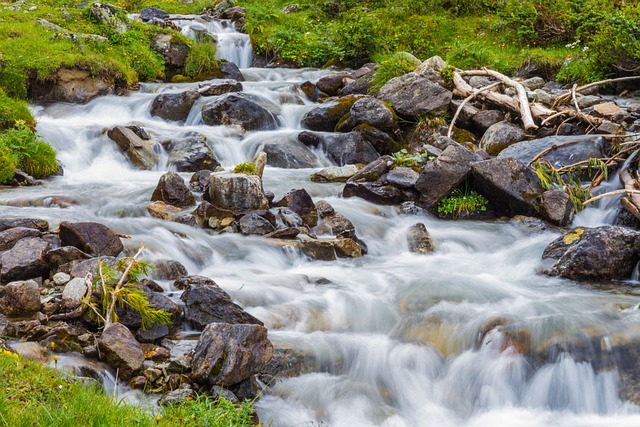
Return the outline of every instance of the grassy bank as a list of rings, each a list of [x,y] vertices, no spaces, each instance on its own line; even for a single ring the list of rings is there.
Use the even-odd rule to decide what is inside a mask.
[[[225,400],[213,401],[202,397],[188,401],[181,405],[164,408],[156,415],[139,407],[129,405],[105,395],[101,387],[92,381],[87,382],[67,378],[57,371],[22,359],[4,350],[0,350],[0,370],[3,374],[0,378],[0,426],[14,427],[39,426],[63,427],[92,426],[126,427],[133,426],[197,426],[220,427],[239,427],[256,425],[251,420],[252,411],[248,404],[237,407]]]

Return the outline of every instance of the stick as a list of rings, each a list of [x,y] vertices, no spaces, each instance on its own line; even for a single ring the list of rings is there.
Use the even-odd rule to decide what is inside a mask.
[[[624,77],[604,80],[587,84],[576,88],[576,92],[581,92],[592,87],[597,86],[603,85],[616,82],[635,80],[640,79],[640,76],[628,76]],[[552,107],[553,108],[559,103],[564,101],[568,99],[571,95],[570,93],[565,93],[557,98]]]
[[[586,206],[588,204],[601,199],[605,197],[621,194],[640,194],[640,190],[634,190],[623,189],[619,190],[616,190],[599,195],[591,198],[582,203],[583,206]]]
[[[580,138],[582,139],[576,139],[564,142],[564,143],[559,144],[555,144],[549,147],[548,147],[540,152],[535,156],[534,157],[529,164],[530,165],[532,164],[543,156],[549,152],[559,148],[579,142],[583,141],[584,139]]]
[[[447,137],[450,138],[453,130],[454,125],[459,115],[466,104],[472,100],[478,95],[483,92],[487,91],[501,84],[499,81],[495,83],[491,84],[479,89],[474,90],[474,92],[466,98],[463,101],[458,108],[451,122],[448,130]]]

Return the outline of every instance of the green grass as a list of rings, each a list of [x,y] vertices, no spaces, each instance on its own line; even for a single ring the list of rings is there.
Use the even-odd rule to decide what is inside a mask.
[[[15,427],[29,426],[52,427],[76,427],[80,426],[121,427],[182,426],[239,427],[256,425],[251,420],[252,411],[248,402],[238,407],[225,400],[213,401],[202,396],[179,405],[167,407],[155,415],[140,407],[129,405],[104,394],[102,388],[94,382],[79,381],[65,376],[57,371],[20,358],[0,349],[0,426]]]
[[[440,202],[437,209],[438,213],[444,217],[455,218],[462,218],[469,217],[482,212],[486,211],[488,204],[488,200],[483,196],[472,190],[466,188],[462,190],[456,188],[450,195],[443,198]]]
[[[45,142],[39,139],[35,133],[23,121],[18,121],[15,127],[6,130],[0,134],[0,153],[12,161],[3,160],[5,162],[0,161],[0,183],[4,182],[13,177],[13,171],[15,167],[19,168],[28,174],[36,178],[44,178],[57,172],[58,166],[56,159],[56,154],[52,147]]]

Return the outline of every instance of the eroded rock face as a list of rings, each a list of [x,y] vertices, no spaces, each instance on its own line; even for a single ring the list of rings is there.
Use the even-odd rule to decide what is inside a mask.
[[[193,354],[192,370],[192,376],[198,383],[210,385],[221,385],[228,387],[237,384],[262,370],[267,364],[273,355],[273,346],[267,337],[267,329],[259,325],[240,324],[232,325],[225,323],[212,323],[207,326],[200,337]]]
[[[10,250],[0,253],[0,282],[6,283],[17,280],[23,280],[35,278],[48,274],[49,268],[47,254],[50,249],[50,244],[39,238],[28,238],[18,241]]]
[[[26,281],[20,281],[12,282],[4,286],[0,286],[0,313],[7,316],[30,315],[34,314],[39,310],[41,305],[40,294],[40,289],[37,283],[31,279]]]
[[[140,345],[127,327],[120,323],[114,323],[105,328],[101,336],[98,341],[98,345],[103,359],[111,366],[119,371],[119,377],[125,380],[130,378],[143,367],[144,357],[144,353]]]
[[[549,244],[543,253],[543,257],[557,260],[551,269],[545,273],[570,279],[601,281],[605,280],[626,279],[630,277],[640,257],[640,233],[623,227],[611,226],[603,226],[594,228],[575,228],[571,232]]]
[[[87,70],[62,68],[56,72],[52,79],[43,81],[36,79],[31,79],[28,86],[28,94],[29,98],[38,103],[65,102],[84,104],[99,96],[110,95],[115,93],[116,89],[116,83],[106,79],[98,77],[92,77]]]
[[[161,201],[167,204],[178,207],[185,207],[195,205],[195,198],[180,175],[174,172],[167,172],[166,174],[162,175],[151,197],[151,201]]]
[[[271,130],[276,129],[278,125],[276,119],[272,113],[264,107],[255,102],[249,97],[239,93],[230,93],[218,97],[205,105],[202,110],[202,118],[205,124],[212,126],[223,125],[237,125],[248,131],[259,130]]]
[[[201,95],[198,91],[188,91],[180,93],[166,93],[156,96],[153,101],[151,107],[151,116],[157,116],[165,120],[184,122],[188,117],[192,107],[195,102]]]
[[[434,83],[425,77],[414,73],[408,73],[402,76],[391,79],[381,88],[377,96],[380,99],[392,105],[394,110],[400,115],[404,117],[414,119],[420,116],[439,114],[443,113],[447,111],[452,98],[452,93],[438,84]]]
[[[79,222],[73,223],[65,221],[59,225],[59,235],[62,246],[73,246],[90,255],[97,256],[118,256],[124,247],[118,235],[109,228],[101,224],[92,222]]]

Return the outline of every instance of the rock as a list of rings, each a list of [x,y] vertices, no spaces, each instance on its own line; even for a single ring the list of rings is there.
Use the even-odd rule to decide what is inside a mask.
[[[204,85],[198,90],[202,96],[216,96],[223,95],[227,93],[236,92],[241,92],[243,89],[242,83],[238,81],[230,79],[221,79],[219,80],[215,80],[211,82]]]
[[[200,337],[194,351],[192,366],[192,376],[199,384],[231,386],[237,384],[262,370],[273,356],[273,346],[267,338],[267,330],[263,326],[243,324],[239,325],[232,325],[224,323],[214,323],[207,326]]]
[[[265,143],[262,149],[267,155],[267,164],[273,167],[290,169],[311,168],[317,166],[317,158],[310,149],[293,137],[285,139],[271,140]]]
[[[501,121],[491,126],[487,129],[479,143],[479,147],[483,149],[490,155],[496,155],[509,146],[526,139],[526,133],[518,126],[505,121]]]
[[[539,198],[544,190],[535,172],[526,165],[515,159],[498,157],[490,160],[471,163],[472,172],[478,191],[488,199],[490,203],[498,213],[509,216],[520,215],[536,215],[539,205]]]
[[[79,277],[84,278],[88,273],[95,274],[97,272],[100,262],[106,263],[112,267],[115,267],[115,258],[102,256],[103,257],[97,257],[84,260],[75,260],[60,266],[59,269],[72,277]]]
[[[61,309],[65,312],[73,311],[75,309],[80,305],[88,290],[85,279],[79,277],[73,279],[66,284],[62,293],[62,304]]]
[[[419,203],[422,207],[433,210],[437,206],[441,199],[462,184],[468,177],[471,171],[471,164],[481,159],[477,154],[473,153],[462,146],[458,144],[452,145],[447,147],[437,159],[429,162],[423,167],[415,186],[420,193]]]
[[[400,150],[402,146],[394,140],[389,134],[374,127],[364,124],[362,124],[355,127],[352,131],[352,133],[359,134],[366,142],[370,143],[379,154],[391,154]]]
[[[276,119],[273,114],[264,107],[255,102],[255,100],[241,93],[231,93],[217,97],[202,107],[202,118],[204,123],[211,126],[224,125],[238,125],[248,131],[259,130],[271,130],[276,129],[278,125]]]
[[[425,225],[421,223],[417,223],[410,227],[407,234],[407,240],[410,252],[421,254],[426,254],[431,253],[436,249],[432,238]]]
[[[180,175],[174,172],[166,172],[160,179],[151,197],[151,201],[161,201],[170,205],[178,207],[186,207],[195,205],[195,198]]]
[[[150,215],[154,218],[170,221],[174,221],[178,222],[180,217],[181,218],[185,216],[185,211],[184,209],[173,206],[161,201],[158,201],[147,204],[146,208]]]
[[[180,405],[186,402],[192,400],[196,397],[196,393],[193,389],[189,388],[179,388],[169,392],[161,397],[158,402],[158,405],[165,407],[175,405]]]
[[[395,160],[391,156],[385,155],[367,164],[364,168],[359,171],[348,180],[350,182],[375,182],[381,179],[384,175],[388,173],[395,164]]]
[[[210,175],[209,196],[210,202],[214,207],[228,211],[231,213],[240,213],[255,210],[268,209],[269,203],[262,189],[260,177],[253,175],[239,174],[224,172],[222,173],[214,173]]]
[[[408,189],[414,188],[420,175],[412,169],[407,167],[396,167],[389,172],[380,179],[385,184],[392,185],[396,187]]]
[[[108,137],[116,143],[120,149],[133,164],[137,167],[144,170],[150,170],[154,168],[158,162],[158,157],[161,152],[161,148],[158,143],[142,140],[132,129],[122,126],[115,126],[107,131]]]
[[[556,190],[546,191],[542,194],[539,209],[539,211],[543,218],[558,226],[565,226],[571,223],[574,213],[573,205],[569,196],[564,190]]]
[[[127,327],[120,323],[113,323],[104,329],[101,336],[98,341],[101,357],[112,367],[118,370],[120,378],[127,380],[143,367],[144,357],[144,353],[141,347]]]
[[[209,392],[210,397],[215,400],[222,398],[229,401],[234,404],[239,404],[240,402],[237,396],[232,392],[220,386],[213,386]]]
[[[390,185],[386,185],[369,182],[357,182],[350,180],[346,184],[342,192],[343,197],[359,197],[374,203],[384,205],[394,205],[402,203],[404,200],[401,190],[394,186]]]
[[[245,235],[264,235],[272,232],[276,229],[274,227],[268,220],[257,214],[253,212],[243,216],[238,222],[239,228],[241,233]]]
[[[313,132],[303,131],[298,134],[298,141],[302,142],[306,147],[312,147],[316,148],[324,143],[324,138],[320,134]]]
[[[111,28],[119,34],[124,34],[128,29],[128,25],[125,12],[121,9],[113,5],[109,4],[95,2],[90,4],[89,9],[90,16],[99,23]]]
[[[101,224],[93,222],[75,222],[75,223],[64,221],[59,225],[59,235],[62,246],[73,246],[93,256],[118,256],[124,247],[118,235],[109,228]]]
[[[352,132],[351,133],[330,135],[325,138],[324,147],[328,157],[331,161],[340,166],[348,164],[354,164],[358,163],[367,164],[381,156],[378,153],[369,142],[365,141],[360,134]]]
[[[75,247],[71,246],[63,246],[58,248],[50,250],[47,254],[47,261],[52,271],[63,265],[69,263],[73,261],[84,260],[91,258],[91,255],[87,254],[79,249]]]
[[[26,316],[34,314],[39,310],[41,305],[40,294],[40,289],[37,283],[31,279],[26,281],[18,281],[12,282],[4,286],[0,286],[0,313],[9,316]]]
[[[244,77],[236,64],[227,60],[221,59],[219,65],[219,70],[215,73],[208,75],[202,76],[206,78],[229,79],[239,81],[245,81]]]
[[[348,113],[356,101],[362,98],[362,96],[356,95],[348,95],[335,100],[328,101],[312,109],[306,113],[301,120],[301,125],[305,128],[310,130],[319,131],[333,132],[341,119]]]
[[[447,67],[446,63],[440,56],[436,55],[431,57],[424,61],[419,65],[418,65],[414,71],[417,74],[422,74],[426,70],[432,69],[438,72],[440,72]]]
[[[291,4],[284,7],[282,10],[283,13],[288,14],[298,12],[300,9],[300,5],[296,3],[295,4]]]
[[[529,164],[538,154],[551,147],[556,147],[543,155],[542,158],[548,161],[555,169],[591,158],[597,158],[608,157],[609,154],[610,144],[606,139],[601,136],[595,135],[582,135],[580,136],[551,136],[543,138],[519,142],[507,148],[500,153],[498,157],[510,157],[518,160],[525,164]]]
[[[499,110],[481,110],[474,114],[471,119],[471,122],[484,133],[492,126],[496,124],[505,120],[505,116],[503,112]]]
[[[165,337],[169,335],[170,331],[169,326],[165,325],[154,325],[149,328],[145,330],[140,329],[136,332],[135,336],[138,342],[145,343],[152,343]],[[165,359],[169,359],[169,355],[167,351],[166,357],[163,352],[163,356],[159,356]],[[147,355],[145,354],[145,358],[148,358]],[[156,353],[155,357],[159,357]]]
[[[392,110],[381,101],[375,98],[368,97],[357,100],[352,106],[346,119],[341,120],[337,127],[340,131],[349,132],[359,125],[367,125],[378,129],[388,133],[392,132],[398,128],[397,119]]]
[[[316,204],[320,220],[315,230],[319,235],[326,234],[330,234],[334,236],[342,235],[344,233],[355,233],[355,228],[352,222],[343,215],[335,211],[329,203],[325,201],[320,201]]]
[[[626,111],[619,107],[616,103],[612,102],[607,102],[599,104],[593,106],[594,113],[598,116],[603,117],[610,120],[615,120],[620,118],[626,114]]]
[[[537,89],[542,89],[546,83],[544,79],[541,77],[531,77],[521,82],[521,84],[524,88],[528,90],[533,91]]]
[[[287,207],[301,217],[305,224],[312,227],[317,225],[318,221],[318,212],[314,203],[310,195],[303,189],[298,189],[296,190],[292,190],[283,196],[283,198],[273,204],[274,206],[281,207]]]
[[[347,165],[343,166],[334,166],[322,169],[310,176],[310,180],[314,182],[345,182],[354,175],[358,172],[358,168],[354,165]]]
[[[182,307],[161,292],[153,291],[149,286],[143,286],[142,289],[145,293],[150,304],[154,308],[168,312],[171,316],[171,324],[167,326],[173,328],[178,328],[181,324],[181,317],[183,312]]]
[[[181,282],[186,283],[188,287],[181,296],[181,300],[185,302],[185,310],[184,319],[200,329],[211,323],[219,322],[237,324],[249,324],[264,325],[261,321],[249,314],[232,301],[231,297],[213,281],[209,279],[195,276],[189,276],[189,278],[181,279]],[[197,286],[191,285],[195,282]],[[190,279],[194,277],[197,279]]]
[[[184,123],[188,117],[192,107],[195,102],[201,95],[198,91],[185,91],[187,92],[175,93],[164,93],[156,96],[151,105],[151,115],[159,117],[165,120],[174,121]]]
[[[58,286],[62,286],[68,283],[71,279],[70,275],[67,274],[62,272],[55,273],[52,279],[55,285]]]
[[[140,18],[143,22],[147,22],[155,19],[166,20],[171,15],[163,10],[153,7],[149,7],[141,10],[140,13]]]
[[[29,78],[28,91],[28,98],[34,102],[40,103],[65,102],[84,104],[99,96],[112,95],[116,90],[115,84],[102,77],[92,77],[89,71],[73,68],[61,68],[49,79],[45,80],[34,78]]]
[[[245,8],[239,6],[235,6],[227,9],[222,13],[221,18],[224,19],[228,19],[237,24],[240,20],[242,23],[247,12]],[[240,29],[240,26],[235,27]]]
[[[42,239],[36,238],[28,238],[18,241],[10,250],[0,253],[0,282],[6,283],[17,280],[23,280],[35,278],[48,274],[49,268],[46,255],[50,248],[50,244]]]
[[[11,349],[13,349],[20,357],[40,363],[46,362],[49,357],[48,351],[36,342],[19,342],[11,345]]]
[[[38,229],[30,228],[17,227],[15,228],[10,228],[4,231],[0,231],[0,252],[5,251],[10,249],[19,241],[23,239],[30,238],[38,238],[42,236],[42,234]]]
[[[155,280],[176,280],[180,278],[188,275],[186,268],[179,262],[174,260],[164,259],[154,261],[154,268],[151,272],[151,277]]]
[[[7,229],[20,227],[25,228],[30,228],[38,230],[45,233],[49,228],[49,224],[46,220],[35,218],[28,218],[20,217],[18,218],[0,218],[0,232],[7,230]]]
[[[340,90],[345,86],[345,81],[354,78],[353,73],[345,71],[340,72],[322,76],[316,83],[317,88],[322,92],[330,96],[334,96],[338,95]]]
[[[293,247],[298,249],[306,256],[314,260],[327,261],[331,261],[335,260],[339,257],[344,258],[354,258],[361,257],[363,253],[362,248],[356,241],[350,238],[340,238],[328,240],[302,238],[302,239],[291,241],[287,241],[282,245]]]
[[[543,254],[543,258],[551,258],[557,260],[551,269],[545,273],[554,276],[560,276],[569,279],[603,281],[629,279],[639,259],[640,241],[640,233],[623,227],[611,226],[603,226],[594,228],[577,228],[548,245]]]
[[[213,171],[220,167],[220,164],[207,144],[205,135],[193,132],[184,139],[173,140],[168,144],[167,149],[169,156],[168,162],[176,167],[177,172],[197,172],[203,170],[209,170]]]
[[[394,110],[400,115],[406,118],[415,119],[421,116],[442,114],[448,110],[452,97],[452,93],[446,89],[424,77],[412,72],[389,80],[380,90],[377,96],[380,99],[392,105]]]
[[[203,192],[208,187],[211,173],[213,171],[207,170],[201,170],[194,173],[190,179],[189,184],[192,190],[199,192]]]
[[[162,56],[165,61],[165,79],[168,81],[176,75],[181,75],[185,73],[185,68],[186,62],[190,49],[188,45],[178,40],[171,34],[165,34],[161,33],[156,35],[151,44],[151,48]]]

